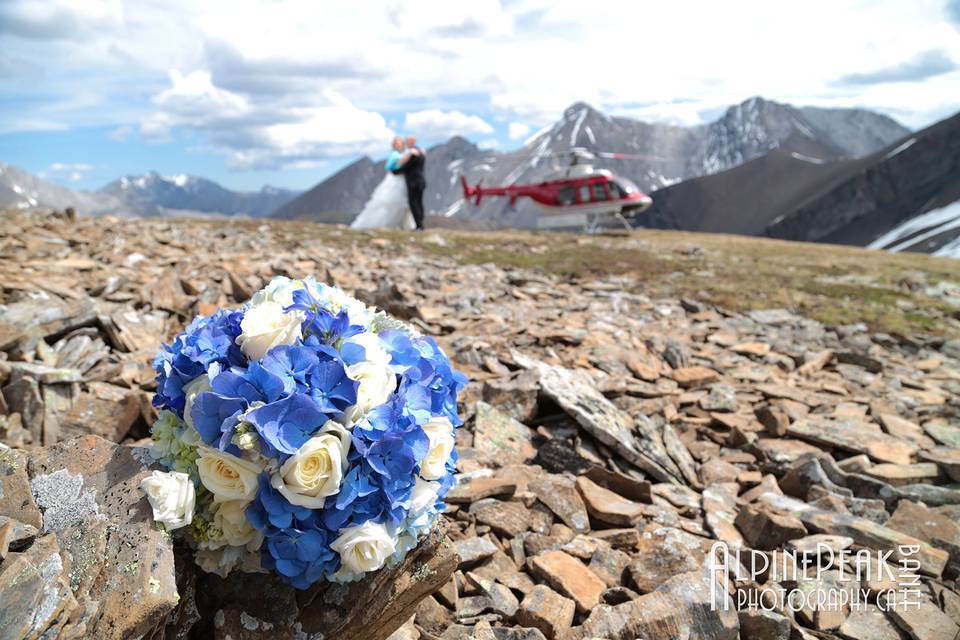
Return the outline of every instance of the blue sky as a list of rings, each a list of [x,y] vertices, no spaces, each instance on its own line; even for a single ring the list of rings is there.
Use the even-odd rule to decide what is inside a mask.
[[[960,110],[960,0],[810,0],[802,4],[749,0],[730,3],[610,1],[594,12],[582,0],[358,1],[349,3],[312,0],[208,1],[164,0],[6,0],[0,3],[0,159],[72,188],[96,188],[122,175],[155,171],[201,175],[236,189],[257,189],[266,184],[305,189],[362,154],[382,157],[393,134],[415,132],[426,145],[459,133],[487,147],[514,148],[536,130],[555,121],[567,105],[582,99],[610,114],[690,125],[714,118],[726,106],[756,95],[793,104],[871,108],[917,129]]]

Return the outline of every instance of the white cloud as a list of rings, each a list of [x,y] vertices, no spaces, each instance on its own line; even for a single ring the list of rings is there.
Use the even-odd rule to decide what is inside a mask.
[[[55,162],[50,164],[48,168],[39,172],[38,176],[45,179],[51,179],[63,181],[77,182],[84,178],[86,174],[95,170],[96,166],[85,163],[71,163]]]
[[[118,142],[124,142],[133,134],[134,128],[130,125],[121,125],[106,134],[109,139]]]
[[[406,114],[403,127],[408,133],[415,134],[422,138],[446,138],[456,135],[468,136],[475,135],[488,135],[494,132],[493,127],[481,118],[475,115],[469,115],[459,111],[443,111],[436,109],[425,110]]]
[[[532,128],[528,124],[517,122],[511,122],[508,126],[508,137],[512,140],[517,140],[522,139],[528,136]]]
[[[184,74],[176,69],[169,73],[171,86],[154,96],[155,111],[141,122],[141,132],[145,137],[163,140],[176,128],[192,129],[206,134],[208,148],[227,154],[229,163],[236,168],[272,168],[280,166],[299,166],[305,160],[362,153],[383,153],[394,133],[379,113],[359,109],[342,95],[331,89],[324,90],[304,103],[281,105],[262,99],[257,100],[216,86],[209,72],[200,70]]]
[[[483,139],[492,135],[491,121],[504,122],[511,140],[555,121],[569,104],[582,100],[610,113],[690,124],[702,114],[756,95],[785,102],[866,107],[890,114],[909,125],[922,126],[960,109],[960,75],[956,70],[894,84],[837,84],[837,80],[901,66],[925,51],[942,51],[945,59],[960,61],[960,31],[949,21],[954,0],[865,0],[855,3],[809,0],[802,9],[785,11],[793,33],[817,35],[813,40],[785,35],[783,6],[763,0],[742,0],[733,13],[726,4],[680,0],[666,4],[612,0],[599,11],[584,11],[582,0],[474,0],[470,2],[373,0],[338,4],[335,12],[314,0],[243,2],[224,0],[155,2],[26,0],[0,2],[0,31],[6,61],[30,60],[29,83],[22,65],[0,78],[0,131],[82,127],[117,128],[119,123],[139,122],[143,135],[161,140],[180,130],[197,133],[236,166],[276,166],[321,159],[337,153],[381,153],[394,128],[383,118],[407,112],[403,127],[424,137],[462,134]]]

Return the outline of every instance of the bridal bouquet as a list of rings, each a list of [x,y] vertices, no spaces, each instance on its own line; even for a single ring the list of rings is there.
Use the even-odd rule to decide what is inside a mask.
[[[198,317],[156,356],[158,419],[152,429],[152,455],[168,472],[156,471],[141,484],[152,505],[155,520],[170,530],[183,528],[202,569],[225,576],[234,569],[274,571],[301,590],[321,580],[347,582],[400,561],[437,516],[452,482],[456,459],[457,393],[467,382],[431,338],[418,335],[412,328],[312,278],[297,281],[278,276],[239,310],[220,310],[208,317]]]

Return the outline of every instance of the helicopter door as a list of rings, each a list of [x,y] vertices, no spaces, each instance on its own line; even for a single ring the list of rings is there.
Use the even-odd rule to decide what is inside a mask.
[[[608,200],[607,192],[604,183],[595,183],[592,185],[593,191],[593,201],[599,202]]]
[[[580,186],[579,191],[579,204],[586,204],[590,203],[590,186],[585,184]]]
[[[571,186],[566,186],[559,189],[557,201],[560,206],[566,206],[574,204],[575,194],[575,189]]]

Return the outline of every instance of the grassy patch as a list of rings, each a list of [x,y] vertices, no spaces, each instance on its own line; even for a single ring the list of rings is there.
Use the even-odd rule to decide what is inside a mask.
[[[737,311],[781,306],[828,324],[866,323],[874,331],[960,336],[960,323],[950,315],[957,311],[947,303],[910,289],[907,284],[960,281],[960,265],[952,260],[917,254],[895,254],[842,246],[807,244],[734,236],[641,230],[628,236],[580,236],[568,234],[509,232],[442,232],[442,245],[420,235],[413,240],[426,254],[450,257],[462,264],[494,263],[502,267],[536,269],[574,281],[612,274],[628,274],[634,277],[633,290],[655,296],[687,296]]]

